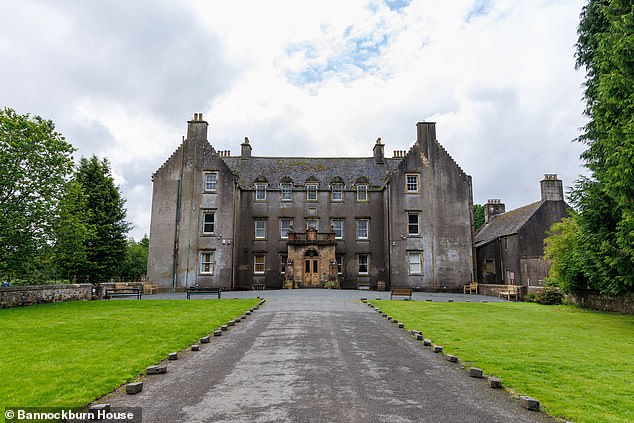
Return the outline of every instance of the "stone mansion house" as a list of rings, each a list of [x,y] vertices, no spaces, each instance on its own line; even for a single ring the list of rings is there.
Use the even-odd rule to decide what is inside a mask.
[[[438,142],[434,123],[418,122],[416,140],[409,151],[395,151],[393,157],[386,157],[381,139],[374,144],[371,156],[362,158],[264,157],[253,155],[248,137],[242,143],[240,156],[217,150],[208,142],[208,124],[199,113],[187,125],[187,136],[168,160],[154,174],[148,269],[149,280],[163,289],[180,289],[190,286],[213,286],[225,289],[249,289],[255,284],[269,288],[294,287],[322,287],[326,284],[341,288],[405,286],[428,291],[456,291],[475,277],[472,222],[472,182]]]

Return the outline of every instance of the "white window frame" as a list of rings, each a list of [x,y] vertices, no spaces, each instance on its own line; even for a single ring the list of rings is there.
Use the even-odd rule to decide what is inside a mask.
[[[366,218],[360,218],[356,219],[356,238],[361,240],[365,240],[369,239],[370,220]],[[366,223],[365,224],[365,228],[362,227],[362,222]]]
[[[368,254],[357,254],[357,274],[360,275],[369,275],[370,255]],[[365,271],[361,271],[362,263],[362,257],[365,258]]]
[[[288,256],[287,254],[279,254],[280,264],[280,274],[285,274],[286,272],[286,268],[287,264]]]
[[[202,233],[205,235],[211,235],[215,234],[216,223],[215,218],[216,213],[213,211],[209,211],[207,210],[202,212]],[[207,222],[206,218],[209,214],[213,217],[211,222]],[[205,230],[207,229],[207,225],[211,225],[211,231]]]
[[[420,192],[420,174],[409,173],[405,175],[405,184],[406,192],[409,193],[416,193]],[[413,178],[412,182],[409,178]]]
[[[217,192],[218,174],[218,172],[206,172],[205,175],[205,184],[204,188],[205,192]]]
[[[408,274],[413,275],[418,275],[422,274],[423,268],[423,255],[422,251],[407,251]],[[413,265],[418,267],[412,267]]]
[[[335,239],[344,239],[344,219],[331,219],[331,223],[333,227],[333,231],[335,232]],[[339,231],[340,233],[338,237],[337,233],[337,224],[340,225]]]
[[[266,201],[267,193],[267,184],[261,183],[256,183],[255,186],[255,200],[258,201]]]
[[[292,193],[293,185],[290,183],[282,183],[280,184],[281,194],[281,201],[292,201]]]
[[[205,274],[205,275],[214,273],[215,262],[215,258],[214,251],[201,251],[199,255],[200,259],[200,263],[199,272],[201,274]]]
[[[309,201],[318,201],[318,184],[314,183],[309,183],[307,184],[306,185],[306,200]]]
[[[408,215],[407,229],[407,232],[408,236],[415,236],[420,235],[420,213],[410,212],[406,214]],[[415,224],[416,230],[417,231],[413,232],[411,230],[414,224],[410,221],[411,217],[416,217],[416,222]]]
[[[280,225],[279,223],[280,229],[280,239],[288,239],[288,232],[292,231],[293,225],[293,219],[289,218],[280,218]],[[283,224],[284,222],[288,222],[288,228],[285,228]],[[286,234],[283,233],[286,232]]]
[[[337,264],[338,274],[341,275],[343,274],[344,264],[344,256],[342,255],[336,255],[335,257]]]
[[[265,273],[266,267],[265,268],[266,262],[266,255],[262,253],[257,253],[259,254],[254,254],[254,259],[253,264],[254,262],[253,272],[254,274],[261,275]],[[261,263],[259,263],[258,259],[261,259]],[[261,270],[258,270],[259,267],[261,267]]]
[[[343,194],[344,184],[338,183],[334,183],[332,184],[331,185],[331,200],[335,202],[339,202],[343,201]]]
[[[307,230],[311,228],[311,223],[315,223],[314,224],[312,227],[317,231],[319,231],[319,219],[315,218],[316,219],[306,219],[306,228]]]
[[[254,238],[257,239],[266,239],[266,231],[267,221],[264,219],[255,219],[254,222]]]
[[[357,201],[363,202],[368,201],[368,185],[366,184],[359,184],[361,185],[357,185]]]

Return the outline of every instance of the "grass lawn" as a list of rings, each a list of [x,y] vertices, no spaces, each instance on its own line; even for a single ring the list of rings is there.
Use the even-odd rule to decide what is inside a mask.
[[[445,352],[455,355],[468,366],[479,367],[487,374],[500,377],[504,385],[516,394],[528,395],[540,400],[543,410],[551,415],[568,418],[575,422],[634,422],[634,316],[629,316],[596,312],[568,306],[545,306],[529,303],[439,303],[408,301],[370,301],[382,310],[405,324],[406,328],[419,330],[436,344],[442,345]]]
[[[184,348],[257,304],[258,299],[188,300],[124,300],[56,303],[0,310],[0,409],[7,406],[23,407],[48,406],[83,406],[120,385],[134,379],[148,367],[166,358],[167,354]]]

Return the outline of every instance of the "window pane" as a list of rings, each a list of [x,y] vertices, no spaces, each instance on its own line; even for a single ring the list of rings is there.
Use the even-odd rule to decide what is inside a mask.
[[[257,273],[264,273],[265,269],[265,256],[263,255],[256,255],[254,258],[254,272]]]
[[[292,220],[290,219],[281,219],[280,222],[280,236],[283,240],[284,239],[288,238],[288,234],[291,230]]]
[[[292,185],[287,183],[283,183],[285,184],[281,184],[282,196],[282,201],[291,201],[292,199]]]
[[[336,258],[338,270],[338,274],[343,274],[343,256],[339,255],[335,257]]]
[[[420,252],[409,252],[408,255],[409,274],[417,273],[421,273],[422,271],[422,256]]]
[[[406,181],[407,186],[406,187],[408,192],[418,192],[418,175],[407,175],[406,178],[407,183]]]
[[[307,185],[307,200],[317,200],[317,185],[311,184],[312,185]]]
[[[332,220],[331,222],[333,226],[333,230],[335,234],[335,238],[338,239],[343,239],[343,220],[337,220],[339,219],[335,220]]]
[[[314,228],[312,229],[319,230],[319,221],[315,219],[310,219],[312,220],[307,220],[307,229]]]
[[[332,200],[335,201],[342,201],[343,199],[343,192],[342,194],[343,185],[341,184],[333,184],[332,187]]]
[[[286,269],[287,255],[283,254],[281,254],[280,257],[280,273],[284,274],[286,271]]]
[[[216,191],[217,189],[217,173],[209,173],[205,174],[205,191]]]
[[[359,255],[358,258],[358,273],[361,274],[368,274],[368,256],[366,255]]]
[[[419,218],[418,214],[409,214],[408,217],[408,233],[411,235],[418,235],[419,233]]]
[[[264,184],[256,184],[256,200],[263,201],[261,200],[266,200],[266,185]]]
[[[360,201],[367,201],[367,185],[361,185],[357,186],[357,200]]]
[[[264,220],[256,220],[255,223],[255,238],[266,238],[266,221]]]
[[[360,219],[358,220],[357,221],[357,238],[360,239],[367,239],[368,237],[368,233],[369,221],[365,219]]]
[[[204,213],[203,216],[203,233],[208,234],[213,234],[215,231],[215,213]]]
[[[213,273],[213,265],[214,267],[213,258],[213,252],[206,252],[200,254],[200,273]]]

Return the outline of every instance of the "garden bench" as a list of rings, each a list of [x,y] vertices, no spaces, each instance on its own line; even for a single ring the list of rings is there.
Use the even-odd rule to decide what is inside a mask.
[[[261,283],[255,283],[253,284],[252,285],[252,290],[264,290],[265,288],[265,284]]]
[[[498,292],[498,297],[500,298],[505,297],[510,301],[512,296],[514,296],[516,300],[519,300],[520,290],[520,286],[516,285],[507,285],[505,286],[500,288]]]
[[[478,294],[478,283],[476,282],[472,282],[463,286],[463,293],[466,294]]]
[[[188,287],[187,290],[187,299],[190,299],[191,294],[192,295],[210,295],[217,294],[218,299],[222,298],[221,297],[221,291],[219,288],[213,287],[200,287],[196,286],[194,287]]]
[[[412,288],[403,288],[395,287],[391,289],[390,299],[391,299],[395,296],[402,296],[409,297],[406,299],[410,300],[413,292]]]
[[[104,298],[106,299],[110,299],[114,297],[119,297],[136,296],[140,300],[143,292],[140,288],[130,287],[123,288],[106,288]]]
[[[153,295],[151,294],[157,293],[158,295],[158,286],[156,286],[152,284],[148,281],[143,283],[143,288],[144,294],[148,294]]]

